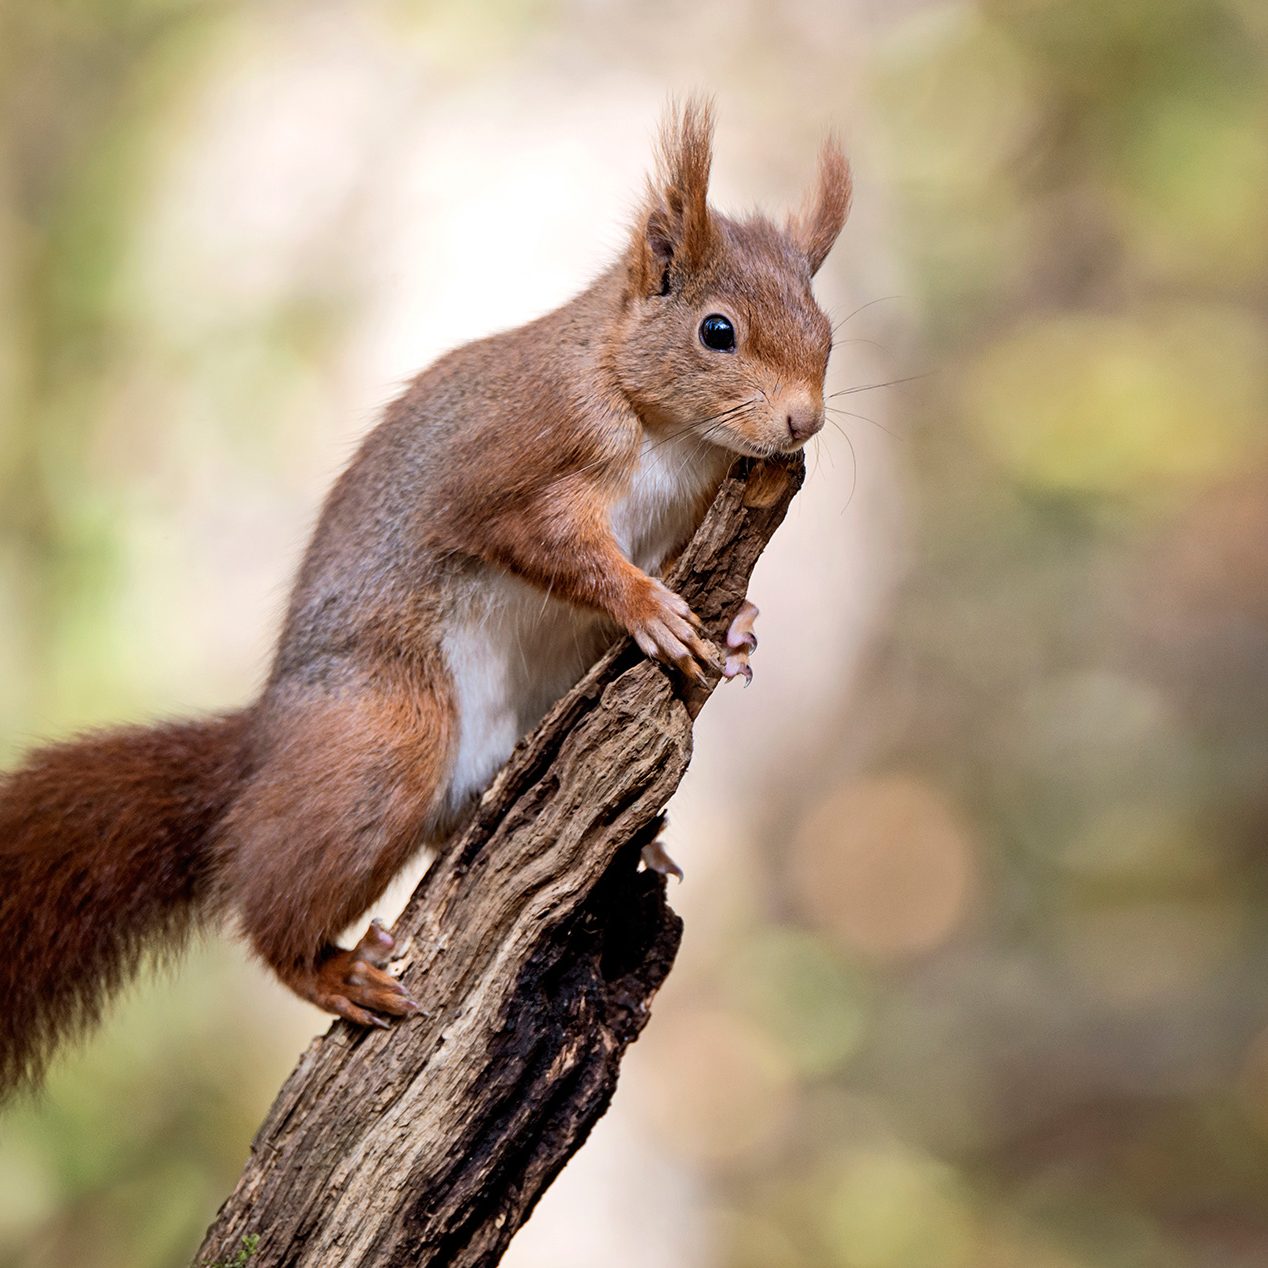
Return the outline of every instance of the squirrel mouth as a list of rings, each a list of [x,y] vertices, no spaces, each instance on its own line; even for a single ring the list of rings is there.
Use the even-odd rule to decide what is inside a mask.
[[[799,443],[791,448],[784,448],[774,443],[753,440],[732,431],[722,431],[711,437],[723,447],[742,456],[753,458],[768,458],[779,453],[791,453],[802,446]]]

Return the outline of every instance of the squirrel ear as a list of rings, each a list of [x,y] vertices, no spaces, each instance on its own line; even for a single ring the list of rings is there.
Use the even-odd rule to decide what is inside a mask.
[[[810,265],[812,275],[819,270],[836,240],[848,216],[852,194],[852,181],[849,165],[836,138],[830,135],[820,150],[817,186],[798,212],[788,218],[787,230],[794,244],[806,257]]]
[[[672,103],[663,119],[657,149],[657,171],[651,182],[632,246],[632,269],[637,288],[644,294],[669,293],[671,278],[688,274],[701,265],[713,247],[714,229],[707,203],[715,115],[711,101],[693,97],[681,106]]]

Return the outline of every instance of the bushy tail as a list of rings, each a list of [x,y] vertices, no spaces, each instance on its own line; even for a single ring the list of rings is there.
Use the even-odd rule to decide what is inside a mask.
[[[35,751],[16,772],[0,775],[0,1098],[24,1083],[37,1083],[57,1043],[80,1033],[98,1020],[109,995],[134,975],[147,951],[178,949],[192,928],[207,887],[213,862],[209,838],[246,773],[248,713],[242,712],[211,719],[99,733]]]

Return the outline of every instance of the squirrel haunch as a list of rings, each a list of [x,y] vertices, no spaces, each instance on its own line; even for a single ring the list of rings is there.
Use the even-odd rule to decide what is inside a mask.
[[[835,141],[824,145],[817,182],[805,205],[781,227],[761,216],[733,220],[708,206],[713,111],[696,100],[670,112],[662,128],[657,165],[624,255],[578,297],[535,322],[452,351],[411,382],[330,493],[298,576],[269,679],[253,706],[218,719],[102,733],[38,750],[0,782],[0,1071],[0,1089],[38,1077],[55,1043],[97,1020],[107,995],[135,971],[145,953],[175,949],[198,918],[227,916],[261,959],[304,999],[365,1025],[417,1007],[382,967],[392,939],[377,925],[349,952],[334,942],[420,847],[440,841],[528,730],[619,632],[691,678],[721,663],[687,606],[657,578],[696,528],[734,457],[792,453],[820,428],[831,330],[810,285],[847,218],[850,172]]]

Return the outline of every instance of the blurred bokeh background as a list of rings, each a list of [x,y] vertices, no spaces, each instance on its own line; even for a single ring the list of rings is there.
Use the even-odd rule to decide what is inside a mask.
[[[830,375],[838,411],[811,453],[812,478],[754,579],[763,632],[753,690],[721,692],[700,722],[695,766],[670,812],[686,941],[644,1039],[629,1053],[615,1106],[512,1247],[512,1268],[1237,1268],[1268,1263],[1268,14],[1262,0],[863,0],[415,3],[399,0],[2,0],[0,43],[0,759],[84,725],[232,706],[259,684],[292,570],[324,489],[402,379],[447,347],[546,310],[580,287],[621,245],[664,96],[698,87],[717,93],[721,118],[714,194],[720,207],[791,207],[811,173],[818,136],[838,126],[856,163],[856,211],[818,286],[841,331]],[[236,1173],[275,1089],[323,1019],[214,937],[168,975],[139,983],[92,1042],[59,1063],[44,1095],[0,1115],[0,1263],[25,1267],[146,1268],[184,1263]]]

